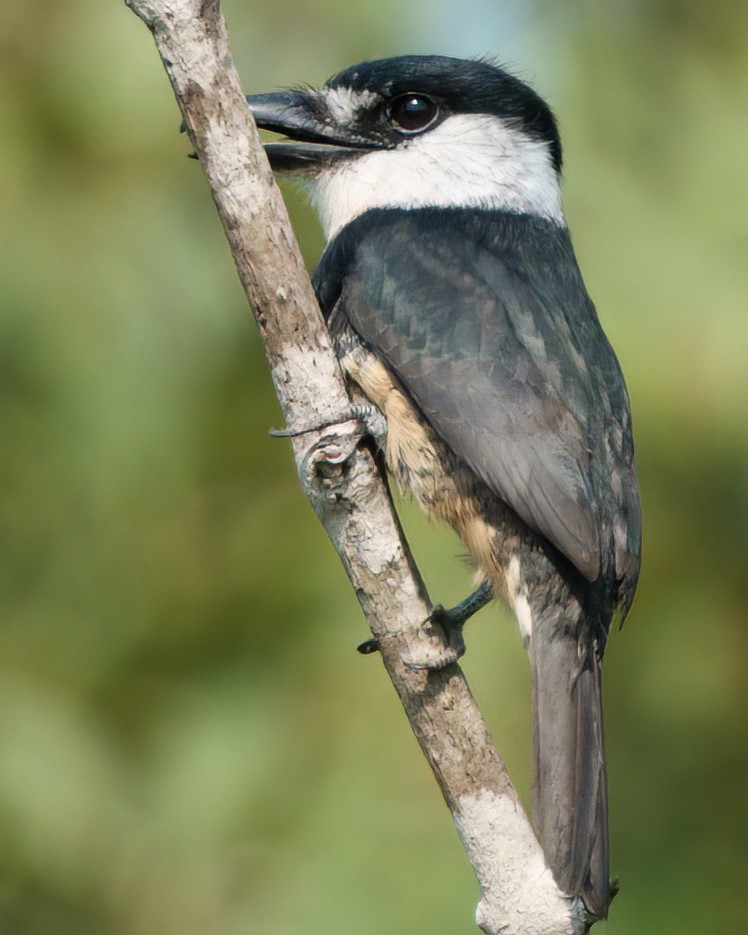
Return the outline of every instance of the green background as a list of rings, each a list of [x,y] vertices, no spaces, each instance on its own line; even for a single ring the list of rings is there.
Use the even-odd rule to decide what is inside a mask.
[[[255,331],[198,165],[187,160],[178,113],[147,30],[118,2],[29,0],[3,9],[0,64],[2,250],[0,260],[0,931],[12,935],[448,935],[471,932],[477,889],[449,818],[378,660],[354,653],[366,626],[326,537],[298,491],[289,446],[266,433],[282,423]],[[236,58],[248,92],[319,80],[360,58],[408,52],[496,55],[539,89],[559,113],[566,148],[565,203],[584,275],[627,374],[634,412],[645,517],[645,562],[638,597],[625,629],[611,640],[606,668],[613,864],[623,886],[605,931],[613,935],[744,935],[748,930],[746,691],[748,496],[748,117],[748,7],[740,0],[715,5],[661,1],[524,3],[368,0],[359,3],[225,0]],[[492,607],[470,625],[465,671],[524,796],[530,791],[527,664],[512,620]],[[457,541],[403,507],[409,534],[435,599],[448,603],[465,594],[470,578]],[[293,215],[311,267],[321,239],[310,211],[291,193]]]

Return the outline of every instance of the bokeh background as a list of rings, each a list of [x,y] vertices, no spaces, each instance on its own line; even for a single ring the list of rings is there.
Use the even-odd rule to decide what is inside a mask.
[[[0,932],[9,935],[404,935],[469,933],[478,890],[437,791],[379,662],[354,653],[366,627],[333,551],[298,490],[288,444],[266,434],[281,422],[258,340],[197,163],[189,161],[174,101],[147,31],[120,2],[30,0],[3,8],[0,62],[2,248],[0,258]],[[705,4],[657,0],[523,2],[490,0],[224,1],[238,64],[248,92],[314,81],[362,58],[410,52],[496,55],[550,99],[560,118],[565,141],[567,210],[585,277],[627,374],[634,410],[645,517],[645,564],[635,610],[610,645],[606,672],[613,862],[623,887],[605,931],[612,935],[743,935],[748,929],[747,655],[748,551],[748,8],[742,0]],[[513,623],[494,607],[471,624],[465,670],[524,795],[530,786],[527,665]],[[448,603],[464,595],[471,579],[452,535],[428,526],[404,504],[407,529],[435,599]],[[311,267],[322,245],[311,211],[290,191],[293,215]]]

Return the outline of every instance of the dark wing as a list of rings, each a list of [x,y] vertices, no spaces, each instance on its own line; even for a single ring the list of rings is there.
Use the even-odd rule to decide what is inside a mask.
[[[613,527],[616,504],[611,478],[621,459],[622,418],[627,417],[626,394],[619,368],[579,276],[567,231],[529,216],[449,211],[430,209],[422,211],[374,211],[348,226],[323,259],[315,279],[324,306],[335,296],[324,293],[333,279],[343,283],[335,308],[397,376],[434,429],[480,478],[532,528],[546,537],[591,581],[598,577],[607,531]]]

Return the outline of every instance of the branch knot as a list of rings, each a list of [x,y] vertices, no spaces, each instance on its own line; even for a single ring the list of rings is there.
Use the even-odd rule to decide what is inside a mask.
[[[305,488],[316,498],[321,497],[328,500],[337,500],[340,495],[344,493],[345,480],[348,473],[348,463],[355,453],[362,437],[360,429],[350,419],[335,426],[336,431],[323,434],[302,457],[300,468],[300,475]]]

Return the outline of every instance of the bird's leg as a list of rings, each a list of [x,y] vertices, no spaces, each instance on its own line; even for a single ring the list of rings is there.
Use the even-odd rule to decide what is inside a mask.
[[[493,590],[490,582],[484,582],[465,599],[450,609],[437,605],[433,608],[427,623],[437,625],[443,631],[444,643],[440,649],[418,658],[412,657],[404,661],[405,665],[414,669],[441,669],[458,660],[465,653],[465,645],[462,632],[465,622],[493,599]],[[378,639],[370,639],[360,644],[357,648],[360,653],[369,654],[377,651],[379,647]]]
[[[434,614],[438,611],[441,615],[438,622],[442,623],[443,625],[461,629],[466,621],[490,602],[493,598],[493,589],[490,582],[484,581],[465,599],[450,609],[445,609],[438,606],[434,609]]]

